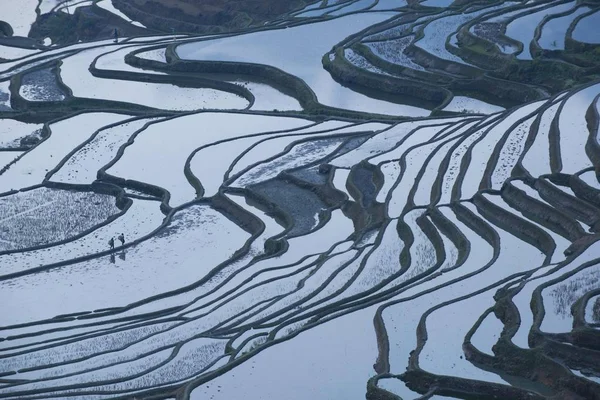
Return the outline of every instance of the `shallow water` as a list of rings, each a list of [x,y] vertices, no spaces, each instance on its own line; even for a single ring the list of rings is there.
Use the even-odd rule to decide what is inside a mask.
[[[266,31],[226,38],[181,45],[176,49],[178,54],[182,59],[244,62],[266,64],[297,76],[305,81],[314,91],[321,104],[358,111],[383,114],[422,116],[429,114],[427,110],[411,106],[396,104],[371,98],[351,90],[337,83],[322,66],[321,57],[330,50],[332,46],[342,40],[347,36],[374,23],[381,22],[394,15],[393,13],[371,13],[364,15],[352,15],[328,21],[284,29]]]
[[[600,43],[600,29],[598,29],[600,22],[600,11],[597,11],[581,19],[577,24],[572,34],[573,39],[586,43]]]

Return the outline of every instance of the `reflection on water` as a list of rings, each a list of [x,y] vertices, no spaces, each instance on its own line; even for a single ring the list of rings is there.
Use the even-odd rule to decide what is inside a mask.
[[[350,35],[375,23],[383,22],[394,15],[393,13],[375,12],[361,15],[356,14],[327,21],[281,29],[258,32],[218,39],[184,44],[177,47],[177,54],[184,59],[256,63],[269,65],[301,78],[314,90],[319,102],[325,105],[352,110],[384,114],[423,116],[429,115],[429,111],[421,108],[374,99],[351,90],[337,83],[322,66],[321,58],[335,45]]]
[[[126,261],[126,252],[123,248],[117,255],[120,260],[125,261]],[[115,264],[116,262],[116,260],[115,253],[111,253],[113,254],[110,254],[109,259],[111,264]]]

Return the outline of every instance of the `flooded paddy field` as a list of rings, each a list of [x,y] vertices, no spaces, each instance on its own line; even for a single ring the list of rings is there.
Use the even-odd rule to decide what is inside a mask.
[[[236,13],[235,25],[198,25],[182,15],[174,26],[121,0],[10,2],[10,12],[0,14],[0,305],[0,399],[325,399],[600,399],[600,31],[595,29],[600,7],[595,1],[486,2],[365,0],[297,1],[266,21]]]

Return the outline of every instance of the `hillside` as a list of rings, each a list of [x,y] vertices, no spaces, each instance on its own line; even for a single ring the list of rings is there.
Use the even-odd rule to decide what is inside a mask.
[[[0,306],[0,399],[302,400],[361,399],[373,400],[432,399],[600,400],[600,30],[599,1],[330,0],[313,3],[213,2],[96,0],[71,3],[52,0],[33,1],[26,6],[7,8],[0,23]]]

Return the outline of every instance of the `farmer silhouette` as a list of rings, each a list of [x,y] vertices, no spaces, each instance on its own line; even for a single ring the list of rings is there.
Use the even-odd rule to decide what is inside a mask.
[[[114,42],[117,43],[118,41],[118,31],[115,27],[114,31],[113,36],[114,34]]]
[[[124,245],[125,241],[124,235],[122,232],[118,237],[118,239],[121,243],[121,245]]]
[[[114,249],[114,238],[110,237],[112,238],[108,241],[108,243],[111,249]]]

